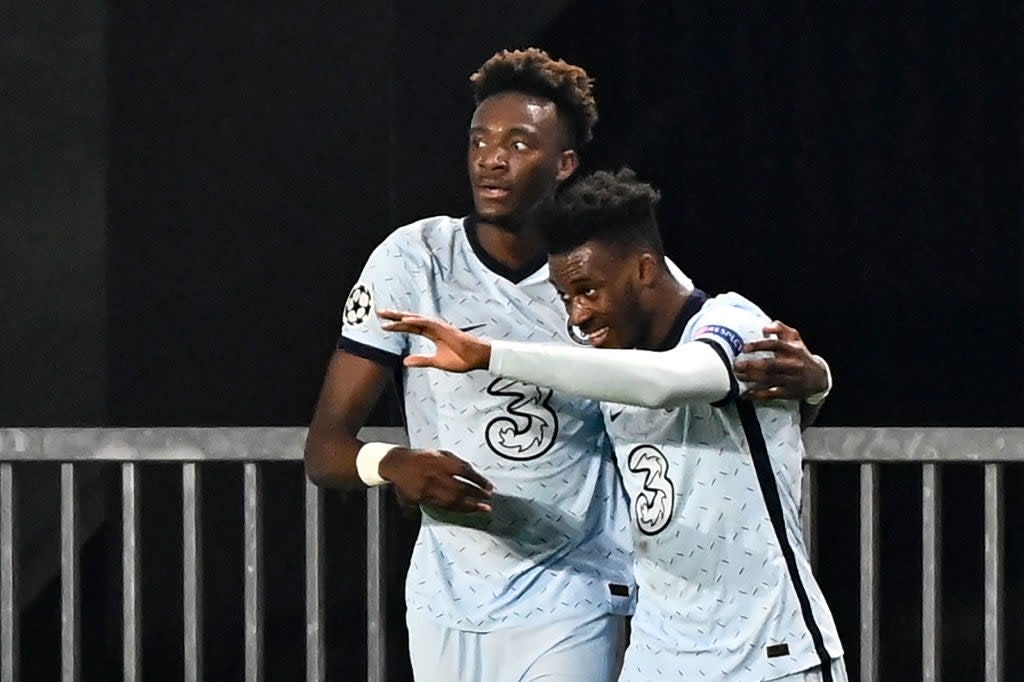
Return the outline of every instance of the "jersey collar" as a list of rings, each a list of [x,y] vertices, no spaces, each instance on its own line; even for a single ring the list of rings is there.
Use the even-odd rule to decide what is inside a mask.
[[[546,255],[542,254],[536,259],[525,264],[521,269],[511,269],[494,258],[483,248],[478,239],[477,230],[479,219],[474,213],[463,219],[464,229],[473,252],[484,266],[496,274],[515,284],[518,284],[547,264]]]
[[[661,344],[653,350],[660,351],[669,350],[678,346],[687,324],[699,311],[707,300],[707,294],[696,288],[691,291],[676,318],[668,334]]]

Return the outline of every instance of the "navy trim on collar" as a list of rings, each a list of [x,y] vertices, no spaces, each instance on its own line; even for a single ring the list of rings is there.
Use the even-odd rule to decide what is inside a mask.
[[[704,291],[694,288],[688,296],[667,336],[655,350],[660,351],[670,350],[676,347],[679,343],[687,323],[697,314],[707,300],[707,295]]]
[[[512,269],[506,266],[493,257],[483,248],[478,239],[477,228],[480,219],[474,214],[464,218],[463,224],[469,242],[475,254],[484,266],[496,274],[516,284],[527,278],[541,268],[547,261],[547,256],[543,253],[536,259],[525,264],[522,268]]]

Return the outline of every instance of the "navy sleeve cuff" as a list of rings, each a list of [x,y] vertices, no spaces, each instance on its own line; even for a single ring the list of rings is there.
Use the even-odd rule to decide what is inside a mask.
[[[401,369],[403,357],[399,355],[341,336],[338,341],[337,348],[359,357],[373,361],[385,366],[397,369]]]

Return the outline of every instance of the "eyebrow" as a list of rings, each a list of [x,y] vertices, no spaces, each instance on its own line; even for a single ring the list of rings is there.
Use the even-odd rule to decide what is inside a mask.
[[[534,126],[515,126],[508,129],[507,134],[520,134],[530,136],[536,136],[539,132]],[[484,126],[472,126],[468,129],[470,133],[479,132],[491,132],[491,129]]]
[[[595,284],[595,282],[592,277],[586,276],[582,276],[571,279],[567,284],[573,285],[586,284],[590,285]],[[557,284],[554,280],[549,278],[548,282],[549,281],[557,290],[561,291],[560,287]]]

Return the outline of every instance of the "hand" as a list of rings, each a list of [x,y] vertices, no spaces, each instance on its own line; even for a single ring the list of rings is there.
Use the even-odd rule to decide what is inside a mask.
[[[391,486],[393,492],[402,517],[409,520],[415,520],[417,521],[421,519],[421,508],[410,500],[406,499],[402,494],[395,486]]]
[[[775,334],[777,339],[768,338],[744,344],[743,353],[766,351],[774,353],[774,357],[736,361],[735,374],[739,380],[752,384],[751,388],[743,394],[742,398],[763,400],[784,399],[804,399],[828,389],[827,374],[823,364],[810,353],[797,330],[779,321],[775,321],[762,329],[765,336]]]
[[[493,509],[486,501],[493,495],[493,485],[468,463],[447,451],[415,449],[398,447],[391,450],[381,461],[379,467],[380,475],[393,484],[400,499],[412,504],[429,506],[459,512],[489,512]]]
[[[403,360],[406,367],[430,367],[458,373],[463,373],[477,369],[486,369],[490,363],[491,346],[489,342],[461,331],[446,323],[412,313],[387,310],[381,310],[378,314],[382,318],[393,322],[383,324],[382,328],[387,331],[417,334],[431,340],[437,347],[434,356],[410,355]]]

